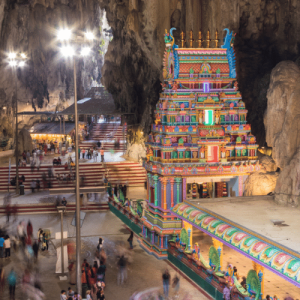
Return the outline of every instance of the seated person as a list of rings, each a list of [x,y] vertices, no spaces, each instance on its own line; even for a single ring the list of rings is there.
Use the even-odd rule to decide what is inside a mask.
[[[61,165],[61,160],[59,156],[57,161],[58,163],[58,165]]]
[[[53,160],[53,165],[58,165],[58,161],[55,157]]]

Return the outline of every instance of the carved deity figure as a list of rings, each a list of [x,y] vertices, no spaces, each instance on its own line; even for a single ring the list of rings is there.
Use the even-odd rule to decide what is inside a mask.
[[[204,148],[201,148],[200,153],[201,159],[204,159],[205,157],[205,152]]]
[[[203,124],[203,113],[201,110],[199,113],[199,124]]]
[[[215,114],[215,123],[218,124],[219,124],[220,118],[220,112],[217,110]]]
[[[174,80],[173,82],[172,86],[172,90],[175,90],[177,93],[177,87],[178,89],[177,84]]]

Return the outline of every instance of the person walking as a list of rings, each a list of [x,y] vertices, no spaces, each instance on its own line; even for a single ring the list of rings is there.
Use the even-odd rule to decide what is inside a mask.
[[[128,239],[128,240],[130,247],[129,249],[132,250],[133,248],[132,241],[133,243],[133,231],[131,231],[130,235]]]
[[[71,285],[75,285],[76,283],[76,266],[74,261],[71,261],[70,265],[68,266],[69,274],[69,282]]]
[[[86,150],[84,149],[82,149],[82,158],[84,159],[85,158],[85,154]]]
[[[29,219],[27,226],[27,236],[32,236],[33,234],[33,228],[31,223]]]
[[[6,235],[4,243],[5,253],[5,258],[10,258],[10,255],[11,243],[10,239],[8,235]]]
[[[103,146],[100,150],[101,160],[101,162],[104,162],[104,151]]]
[[[166,269],[162,276],[163,282],[163,286],[165,298],[168,298],[169,290],[170,279],[170,275],[168,269]]]
[[[173,286],[175,293],[175,297],[178,298],[179,296],[180,280],[178,276],[177,277],[177,273],[173,279]]]
[[[10,300],[15,300],[15,290],[17,279],[16,273],[15,272],[13,268],[12,268],[7,278],[8,283],[9,287],[9,290]]]
[[[3,237],[1,235],[0,238],[0,258],[3,258],[4,243],[5,241]]]
[[[118,263],[119,273],[118,271],[117,283],[118,285],[123,284],[127,277],[126,266],[126,260],[124,255],[120,255],[122,256],[119,259],[117,265]]]
[[[99,241],[97,247],[97,249],[99,253],[99,255],[101,251],[103,246],[104,240],[101,236],[99,239]]]
[[[39,246],[39,242],[36,240],[35,240],[33,245],[32,247],[34,254],[35,261],[37,261],[38,257]]]

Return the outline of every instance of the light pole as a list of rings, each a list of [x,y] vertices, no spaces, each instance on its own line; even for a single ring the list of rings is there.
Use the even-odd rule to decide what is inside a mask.
[[[76,66],[76,62],[77,48],[81,48],[80,55],[82,56],[86,56],[90,53],[91,49],[87,46],[83,46],[85,42],[89,41],[93,41],[94,37],[93,33],[87,32],[83,35],[80,33],[76,33],[74,38],[71,30],[67,29],[63,29],[58,32],[58,36],[57,36],[61,43],[61,51],[64,57],[68,57],[73,59],[74,86],[74,103],[75,125],[75,162],[76,184],[75,190],[76,200],[76,262],[76,274],[77,290],[80,295],[82,291],[81,280],[81,260],[80,256],[81,248],[80,216],[80,209],[79,172],[79,155],[78,151],[79,145],[78,134],[79,136],[78,127],[78,120],[77,97],[77,87]]]
[[[16,170],[16,194],[19,194],[19,170],[18,159],[19,155],[18,150],[19,152],[18,145],[18,101],[17,74],[17,69],[25,66],[25,61],[26,57],[25,53],[18,53],[12,52],[8,54],[9,64],[9,65],[12,69],[12,72],[15,72],[16,95],[15,102],[15,114],[16,118],[15,131],[15,135],[16,145],[15,150]]]

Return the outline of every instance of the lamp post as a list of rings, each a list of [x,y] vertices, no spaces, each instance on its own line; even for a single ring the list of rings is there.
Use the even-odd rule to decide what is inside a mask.
[[[18,159],[19,155],[18,150],[19,152],[18,145],[18,100],[17,73],[17,69],[25,66],[25,61],[26,57],[25,53],[18,53],[12,52],[8,54],[9,65],[12,69],[12,72],[15,72],[16,95],[15,102],[15,114],[16,118],[15,129],[15,135],[16,145],[15,150],[16,170],[16,194],[19,194],[19,170]]]
[[[75,162],[76,184],[75,190],[76,198],[76,239],[76,274],[77,290],[80,295],[82,290],[81,283],[81,260],[80,256],[81,248],[80,216],[80,206],[79,177],[79,155],[78,151],[79,145],[78,134],[79,136],[78,125],[78,120],[77,97],[77,85],[76,68],[76,64],[77,48],[81,48],[80,55],[85,56],[89,55],[91,49],[86,46],[82,46],[88,41],[93,41],[94,37],[93,33],[87,31],[84,36],[80,33],[76,33],[74,38],[71,30],[67,29],[63,29],[58,32],[58,36],[57,36],[61,43],[61,51],[64,57],[68,57],[73,59],[74,86],[74,103],[75,125]]]

